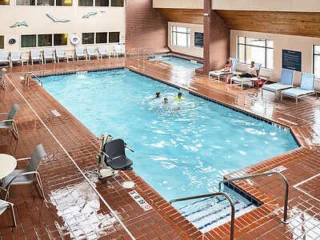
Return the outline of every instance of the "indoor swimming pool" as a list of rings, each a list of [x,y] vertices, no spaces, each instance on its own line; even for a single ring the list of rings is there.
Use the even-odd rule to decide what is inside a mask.
[[[123,138],[128,145],[136,151],[126,153],[133,161],[133,170],[167,200],[213,192],[217,191],[217,183],[221,180],[223,175],[299,147],[289,131],[272,125],[223,106],[183,92],[183,102],[174,100],[180,90],[125,69],[52,76],[42,78],[45,89],[88,128],[92,132],[98,137],[106,131],[115,138]],[[209,224],[203,222],[206,216],[198,217],[200,207],[188,202],[188,208],[186,212],[186,203],[178,203],[175,207],[187,217],[195,218],[200,221],[198,228],[206,231]],[[253,207],[251,202],[240,196],[234,195],[233,200],[238,204],[240,209]],[[197,201],[206,208],[210,207],[207,202]],[[161,92],[161,98],[154,98],[157,91]],[[167,104],[162,103],[165,96],[169,99]],[[191,216],[194,211],[198,216]]]
[[[157,56],[149,59],[149,60],[154,61],[158,61],[172,65],[174,67],[181,67],[194,70],[203,66],[202,64],[195,61],[172,56]]]

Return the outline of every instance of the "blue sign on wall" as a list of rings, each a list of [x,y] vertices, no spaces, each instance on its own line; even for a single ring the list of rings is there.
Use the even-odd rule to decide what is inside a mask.
[[[282,68],[289,69],[301,72],[301,52],[296,51],[288,50],[283,49],[282,52]]]
[[[198,47],[203,47],[204,45],[204,37],[203,33],[199,32],[195,32],[195,46]]]

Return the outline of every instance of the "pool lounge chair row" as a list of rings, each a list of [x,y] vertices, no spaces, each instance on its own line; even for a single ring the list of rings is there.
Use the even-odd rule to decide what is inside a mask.
[[[106,56],[110,58],[111,56],[118,57],[122,55],[126,57],[125,45],[117,45],[111,50],[104,46],[94,47],[87,47],[86,50],[81,47],[77,47],[75,52],[75,56],[72,54],[67,55],[64,50],[65,49],[59,48],[55,49],[49,48],[45,48],[43,51],[39,49],[32,49],[30,52],[30,59],[32,66],[35,61],[47,64],[46,63],[47,61],[58,62],[62,60],[74,59],[74,57],[78,60],[82,58],[86,60],[95,57],[98,59],[101,59]],[[8,64],[11,68],[14,63],[20,63],[22,66],[24,62],[28,63],[29,58],[22,58],[22,51],[12,51],[9,55],[8,51],[0,51],[0,64]]]
[[[275,93],[275,97],[279,92],[282,100],[284,95],[285,96],[295,98],[296,102],[298,102],[298,99],[302,97],[315,94],[314,85],[314,74],[303,72],[301,75],[301,80],[300,87],[296,87],[296,88],[293,87],[294,71],[289,69],[282,69],[282,72],[280,82],[262,86],[262,94],[263,96],[263,91],[270,91]]]

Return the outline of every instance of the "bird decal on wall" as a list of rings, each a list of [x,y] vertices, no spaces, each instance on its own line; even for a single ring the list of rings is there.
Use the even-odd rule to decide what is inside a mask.
[[[28,25],[26,21],[22,21],[24,22],[17,22],[13,25],[9,27],[12,28],[14,28],[22,26],[27,27],[28,27]]]
[[[64,19],[59,19],[54,16],[50,14],[46,14],[48,18],[49,18],[55,22],[56,23],[63,23],[70,22],[70,20]]]
[[[82,16],[83,20],[85,18],[89,18],[89,17],[99,14],[96,12],[90,12]]]

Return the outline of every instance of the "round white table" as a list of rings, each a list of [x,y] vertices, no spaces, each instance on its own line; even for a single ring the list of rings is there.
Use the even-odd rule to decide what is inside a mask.
[[[0,179],[4,178],[12,172],[13,172],[17,165],[17,161],[13,156],[6,154],[0,154]]]

